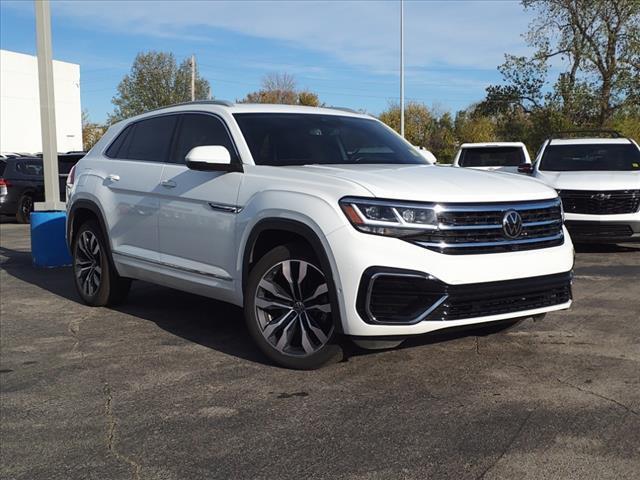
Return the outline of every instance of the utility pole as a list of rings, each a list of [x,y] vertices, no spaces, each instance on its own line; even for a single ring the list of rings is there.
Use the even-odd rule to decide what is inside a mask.
[[[54,82],[53,73],[50,5],[49,0],[35,0],[36,32],[39,93],[44,177],[45,201],[36,203],[34,209],[42,211],[58,211],[66,209],[64,203],[60,201],[59,181],[55,111]]]
[[[191,102],[195,101],[195,55],[192,54],[190,63],[191,65]]]
[[[405,131],[405,113],[404,90],[404,24],[403,20],[404,14],[404,0],[400,0],[400,134],[404,139]]]

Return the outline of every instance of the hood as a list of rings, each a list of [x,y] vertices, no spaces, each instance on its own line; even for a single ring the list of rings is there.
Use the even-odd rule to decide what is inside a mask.
[[[572,171],[568,172],[538,171],[535,177],[557,190],[615,190],[640,189],[640,171]]]
[[[310,165],[299,167],[288,167],[296,170],[316,173],[347,180],[363,187],[379,198],[418,201],[443,202],[482,202],[521,201],[552,198],[557,197],[556,192],[537,180],[519,175],[507,173],[491,172],[459,168],[452,168],[429,165]]]

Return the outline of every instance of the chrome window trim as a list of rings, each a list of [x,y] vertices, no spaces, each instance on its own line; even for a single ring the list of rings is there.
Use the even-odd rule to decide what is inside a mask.
[[[382,322],[378,321],[371,311],[370,307],[373,287],[376,279],[382,276],[395,277],[404,277],[426,279],[428,280],[434,278],[429,275],[410,274],[404,273],[379,272],[372,275],[369,281],[365,298],[365,310],[367,315],[371,321],[378,324],[382,323],[389,324],[392,322]],[[391,323],[401,325],[406,324],[415,324],[422,321],[432,312],[437,308],[448,298],[448,294],[444,294],[426,310],[416,317],[406,322],[393,322]]]
[[[186,267],[179,266],[171,263],[153,260],[136,255],[117,251],[113,251],[114,254],[121,256],[148,263],[181,271],[189,273],[194,273],[199,275],[213,278],[226,281],[231,281],[234,280],[230,277],[225,276]]]

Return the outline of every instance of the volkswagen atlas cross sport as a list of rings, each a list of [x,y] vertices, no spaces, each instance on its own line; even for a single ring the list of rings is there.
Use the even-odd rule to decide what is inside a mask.
[[[612,138],[569,138],[579,132],[564,132],[563,138],[553,138],[546,141],[541,148],[534,166],[528,168],[529,173],[557,190],[562,200],[568,231],[575,242],[587,242],[614,243],[634,241],[640,241],[640,148],[636,142],[617,133],[617,132],[587,132],[588,133],[608,134]]]
[[[244,306],[248,330],[259,348],[276,363],[290,368],[313,369],[341,355],[341,339],[350,337],[366,348],[389,347],[407,337],[449,327],[531,317],[570,307],[573,246],[563,227],[561,204],[555,191],[536,180],[515,175],[430,166],[413,147],[376,118],[339,109],[294,106],[235,104],[216,101],[185,104],[153,111],[113,125],[75,169],[69,180],[67,235],[72,253],[75,283],[80,296],[89,305],[102,306],[122,301],[135,278]]]

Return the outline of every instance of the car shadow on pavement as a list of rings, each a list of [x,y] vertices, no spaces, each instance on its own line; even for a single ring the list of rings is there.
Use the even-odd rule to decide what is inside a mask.
[[[105,310],[127,315],[155,323],[158,327],[173,335],[209,348],[256,363],[272,364],[254,345],[245,326],[242,309],[236,306],[204,297],[139,281],[135,281],[126,303]],[[72,280],[72,272],[70,267],[47,269],[35,268],[32,264],[30,252],[13,250],[0,246],[0,255],[7,259],[0,266],[11,276],[73,302],[81,303]],[[439,343],[470,336],[483,336],[503,330],[510,325],[500,323],[478,328],[466,328],[450,329],[414,337],[404,342],[400,348],[406,348]],[[343,341],[344,361],[361,356],[373,356],[385,350],[365,350],[355,346],[352,342]]]
[[[153,322],[162,329],[173,335],[218,351],[254,362],[268,363],[267,359],[254,346],[245,327],[242,310],[236,306],[204,297],[150,284],[145,282],[135,281],[128,298],[124,304],[104,309],[107,316],[109,311],[126,315]],[[5,257],[5,261],[0,264],[0,268],[12,277],[42,289],[62,298],[78,303],[84,307],[73,285],[72,271],[69,267],[46,269],[37,268],[33,266],[30,252],[13,250],[0,246],[0,256]],[[12,292],[3,284],[3,296],[17,294],[17,291]]]

